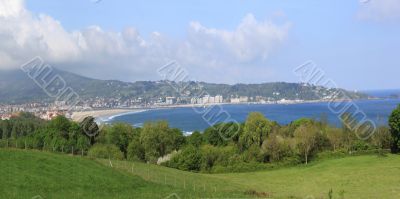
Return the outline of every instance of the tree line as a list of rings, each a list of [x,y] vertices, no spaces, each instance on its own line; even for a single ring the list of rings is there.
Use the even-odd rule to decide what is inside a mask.
[[[180,129],[170,127],[166,121],[148,122],[141,127],[134,127],[126,123],[118,123],[105,125],[90,129],[97,132],[87,132],[85,126],[89,123],[94,123],[94,118],[88,117],[81,123],[73,122],[62,116],[57,117],[50,121],[44,121],[28,113],[21,113],[16,117],[0,122],[0,147],[12,147],[43,150],[65,153],[86,155],[90,157],[149,162],[188,171],[203,172],[224,172],[249,171],[284,165],[306,164],[319,157],[367,153],[381,153],[388,151],[398,154],[400,147],[400,105],[391,113],[387,126],[380,126],[370,138],[366,140],[357,139],[356,132],[346,126],[346,121],[352,121],[351,114],[343,114],[341,127],[335,127],[328,124],[324,118],[318,120],[306,118],[302,118],[285,125],[280,125],[276,122],[270,120],[260,113],[256,112],[249,113],[247,119],[242,124],[228,123],[220,123],[208,128],[202,132],[196,131],[186,137]]]

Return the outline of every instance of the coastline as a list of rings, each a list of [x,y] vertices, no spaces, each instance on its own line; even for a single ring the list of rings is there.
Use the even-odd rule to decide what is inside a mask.
[[[119,116],[124,114],[128,114],[132,113],[141,112],[146,110],[148,109],[105,109],[101,110],[85,111],[74,112],[72,113],[71,118],[72,120],[77,122],[81,121],[86,117],[91,116],[97,119],[105,118],[109,118]]]
[[[283,105],[296,104],[319,103],[329,102],[350,101],[355,101],[353,100],[334,99],[336,100],[314,100],[294,101],[290,101],[274,103],[258,103],[254,102],[232,103],[219,103],[197,104],[185,104],[163,105],[159,105],[148,107],[139,108],[131,109],[128,108],[122,109],[115,108],[111,109],[107,109],[88,111],[83,111],[73,112],[71,119],[78,122],[83,120],[86,116],[91,116],[104,122],[125,114],[137,113],[149,110],[166,109],[175,108],[206,107],[224,105],[240,105],[263,104],[268,105],[275,104],[279,104]],[[357,99],[360,100],[378,100],[375,98],[371,98],[369,99]]]

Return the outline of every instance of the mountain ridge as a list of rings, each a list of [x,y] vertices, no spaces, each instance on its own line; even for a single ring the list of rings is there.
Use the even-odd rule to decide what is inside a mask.
[[[169,96],[178,97],[182,95],[175,88],[184,88],[187,97],[202,97],[197,95],[201,93],[213,96],[218,95],[222,95],[225,99],[233,97],[245,96],[254,98],[258,96],[273,99],[285,99],[292,100],[296,99],[305,100],[319,100],[325,98],[335,92],[341,91],[352,99],[359,99],[368,98],[367,94],[349,91],[342,89],[331,88],[301,83],[275,82],[268,82],[257,84],[249,84],[239,83],[234,85],[218,83],[196,82],[192,81],[184,82],[172,82],[163,80],[159,81],[146,81],[126,82],[118,80],[101,80],[83,76],[54,68],[53,73],[59,75],[65,80],[66,84],[79,94],[80,98],[84,100],[88,100],[98,98],[115,98],[120,99],[141,98],[147,101],[152,99],[163,98]],[[32,102],[51,102],[55,100],[47,95],[30,77],[21,70],[15,70],[11,71],[0,71],[0,103],[13,104]]]

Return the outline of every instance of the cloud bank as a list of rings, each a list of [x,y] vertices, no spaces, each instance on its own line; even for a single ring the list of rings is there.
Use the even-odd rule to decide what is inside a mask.
[[[231,75],[237,78],[240,74],[240,70],[249,71],[266,70],[262,64],[280,47],[286,42],[290,28],[290,22],[278,25],[270,21],[259,21],[251,14],[247,14],[234,30],[226,30],[206,27],[199,22],[190,22],[188,28],[186,36],[179,40],[173,40],[158,32],[153,32],[147,40],[142,37],[137,29],[131,27],[118,32],[105,31],[99,26],[91,26],[81,30],[66,31],[60,22],[45,14],[35,14],[26,9],[24,1],[20,0],[0,0],[0,69],[13,69],[18,67],[35,56],[40,56],[47,62],[56,67],[88,76],[105,79],[118,79],[130,81],[141,80],[153,80],[161,78],[157,75],[157,69],[172,59],[178,62],[189,71],[194,79],[209,81],[230,80],[222,78]]]
[[[359,13],[358,14],[359,18],[367,20],[380,21],[388,21],[399,20],[400,18],[400,1],[398,0],[360,0],[361,4],[361,9]]]

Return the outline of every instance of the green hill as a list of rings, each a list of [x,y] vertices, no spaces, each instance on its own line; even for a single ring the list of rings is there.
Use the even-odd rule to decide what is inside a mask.
[[[148,182],[137,176],[104,166],[95,161],[86,158],[55,154],[44,152],[28,151],[5,149],[0,149],[0,198],[33,198],[37,199],[44,198],[64,198],[68,199],[75,198],[158,198],[168,198],[175,199],[177,195],[181,198],[188,198],[211,197],[221,195],[212,193],[193,192],[188,187],[187,189]],[[235,197],[234,193],[227,196]]]
[[[0,149],[0,188],[1,198],[35,198],[175,198],[242,198],[261,197],[284,198],[327,198],[331,189],[333,198],[400,198],[400,191],[398,184],[400,177],[400,157],[396,155],[389,155],[385,158],[374,155],[356,156],[336,159],[316,161],[306,166],[299,166],[256,172],[220,174],[203,174],[187,172],[169,168],[141,163],[124,161],[112,161],[112,169],[109,160],[92,160],[85,158],[41,152],[5,149]]]
[[[175,90],[182,87],[189,97],[199,97],[198,95],[207,93],[211,95],[221,95],[226,99],[237,96],[243,96],[254,97],[261,96],[273,99],[288,99],[319,100],[339,92],[344,93],[349,97],[353,99],[367,98],[368,96],[362,93],[347,91],[340,89],[329,89],[324,87],[298,83],[275,82],[256,84],[237,84],[233,85],[208,83],[204,82],[187,82],[180,84],[174,82],[162,81],[148,81],[126,82],[111,80],[99,80],[85,77],[72,73],[55,69],[50,73],[49,77],[53,77],[58,74],[64,79],[67,87],[71,87],[74,91],[78,93],[81,99],[86,100],[92,100],[98,98],[115,98],[122,99],[141,98],[145,101],[157,100],[164,97],[171,96],[183,96]],[[0,71],[0,103],[6,103],[41,102],[54,102],[55,99],[48,97],[44,91],[40,88],[21,70],[16,70],[12,71]]]
[[[257,172],[218,174],[196,174],[154,165],[148,165],[141,163],[134,163],[134,168],[132,171],[132,164],[125,161],[115,161],[114,164],[117,168],[123,171],[132,172],[150,181],[158,183],[163,183],[164,175],[169,179],[178,179],[178,184],[182,186],[182,179],[185,179],[186,184],[196,184],[198,188],[202,189],[202,185],[206,184],[206,190],[211,190],[215,188],[223,193],[227,193],[234,191],[247,192],[246,197],[254,196],[263,197],[269,196],[273,198],[329,198],[328,195],[331,189],[333,198],[349,198],[353,199],[378,198],[383,199],[388,198],[400,198],[400,189],[398,185],[400,177],[400,155],[390,155],[386,157],[379,157],[376,155],[369,155],[348,157],[337,159],[331,159],[316,161],[308,165],[297,166]],[[105,160],[100,160],[105,166],[109,163]],[[172,184],[174,181],[169,180],[166,184]],[[151,170],[148,177],[147,170]]]

